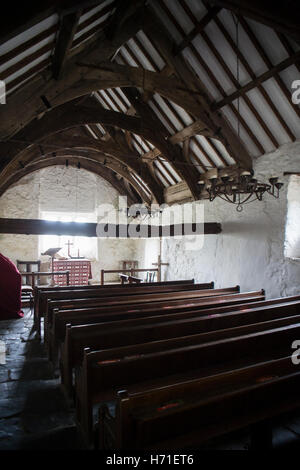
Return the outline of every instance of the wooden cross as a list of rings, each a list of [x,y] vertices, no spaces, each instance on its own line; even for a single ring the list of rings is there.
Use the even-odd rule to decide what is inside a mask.
[[[71,257],[70,252],[70,246],[74,244],[68,240],[68,241],[65,245],[69,246],[68,247],[68,256]]]
[[[162,262],[161,257],[160,253],[158,256],[158,261],[157,263],[153,263],[151,264],[158,267],[157,280],[159,283],[161,280],[161,267],[164,266],[169,266],[169,263],[166,263]]]

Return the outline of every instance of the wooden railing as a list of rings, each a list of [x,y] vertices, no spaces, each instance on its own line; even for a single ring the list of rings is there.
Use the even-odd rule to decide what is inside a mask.
[[[104,285],[104,275],[110,273],[130,273],[131,276],[134,276],[134,273],[143,272],[158,272],[158,268],[151,268],[147,269],[145,268],[141,269],[137,268],[132,268],[130,269],[125,269],[127,270],[120,269],[110,270],[106,270],[102,269],[101,271],[100,284],[103,285]]]
[[[70,271],[66,270],[67,271],[60,271],[42,272],[36,272],[26,273],[26,276],[31,276],[32,278],[31,284],[33,289],[34,289],[35,285],[35,278],[41,276],[49,276],[53,277],[55,275],[66,275],[67,286],[68,284],[69,286],[69,280],[70,276],[69,275]]]

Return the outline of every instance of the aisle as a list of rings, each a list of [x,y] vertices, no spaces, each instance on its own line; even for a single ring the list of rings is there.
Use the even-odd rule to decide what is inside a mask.
[[[52,369],[46,358],[43,346],[32,331],[33,319],[30,311],[26,309],[24,319],[0,321],[0,340],[5,342],[6,350],[5,364],[0,364],[0,450],[9,449],[77,449],[78,445],[72,411],[67,409],[65,401],[59,387],[59,379],[53,379]]]

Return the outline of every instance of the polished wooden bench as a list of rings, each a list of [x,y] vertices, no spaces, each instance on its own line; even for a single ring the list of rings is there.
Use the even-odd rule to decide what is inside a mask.
[[[49,317],[48,312],[48,305],[50,301],[54,306],[53,302],[61,302],[57,305],[62,305],[62,302],[67,303],[75,302],[84,299],[87,303],[87,299],[98,299],[98,304],[102,298],[112,296],[122,296],[148,294],[155,294],[181,291],[198,290],[198,289],[205,290],[212,290],[214,287],[214,282],[209,283],[198,283],[200,284],[189,283],[180,285],[176,284],[172,284],[156,286],[152,285],[151,286],[144,284],[143,286],[130,284],[132,287],[128,289],[124,286],[118,286],[118,288],[111,289],[110,287],[102,286],[100,288],[88,289],[80,289],[69,291],[57,291],[51,292],[45,291],[40,294],[40,306],[38,312],[42,311],[45,318],[45,322],[47,323]],[[41,314],[38,314],[40,319]],[[38,322],[40,326],[40,320]]]
[[[100,292],[104,289],[120,289],[120,284],[109,284],[105,286],[101,285],[73,286],[54,287],[44,286],[36,286],[34,290],[34,303],[35,321],[38,326],[40,325],[40,319],[43,317],[46,310],[47,299],[56,299],[58,293],[59,298],[70,298],[70,295],[82,295],[82,292],[92,291],[96,289]],[[194,284],[194,278],[189,280],[168,281],[158,282],[154,282],[139,284],[130,284],[123,286],[124,289],[138,287],[143,288],[156,286],[154,287],[164,286],[166,287],[192,285]],[[214,287],[214,283],[205,283],[206,288]]]
[[[203,300],[202,305],[208,304],[207,299],[211,298],[216,305],[222,302],[227,305],[238,297],[232,297],[234,292],[238,292],[240,286],[224,289],[191,291],[145,295],[126,296],[101,299],[99,307],[94,299],[88,299],[84,305],[89,304],[89,300],[95,308],[83,309],[74,309],[77,304],[58,304],[60,301],[48,302],[48,310],[50,316],[47,315],[45,320],[45,338],[49,359],[54,360],[59,342],[64,341],[65,327],[67,323],[81,324],[95,322],[100,314],[106,313],[107,320],[120,319],[125,318],[124,315],[139,315],[136,310],[142,315],[146,315],[145,305],[155,306],[157,301],[160,301],[160,307],[164,306],[169,307],[175,302],[180,301],[180,305],[184,305],[189,306],[192,302]],[[259,292],[240,294],[240,300],[250,298],[258,300]],[[62,310],[52,307],[52,303],[57,306],[56,304],[70,306],[68,311]],[[259,295],[264,295],[261,290]],[[166,312],[170,309],[165,309]]]
[[[285,412],[299,408],[300,404],[300,370],[292,364],[291,355],[280,359],[257,363],[246,367],[202,378],[137,393],[130,394],[124,389],[117,394],[114,416],[106,405],[101,405],[99,412],[98,435],[98,448],[102,450],[115,449],[177,449],[198,447],[210,439],[248,427],[250,433],[255,429],[264,428],[266,420]]]
[[[86,347],[92,350],[102,350],[117,347],[133,345],[140,345],[135,349],[141,353],[172,348],[184,341],[194,344],[217,340],[226,337],[232,337],[242,335],[254,331],[273,328],[294,322],[300,321],[300,314],[298,314],[300,307],[300,299],[296,302],[283,302],[278,299],[278,308],[272,309],[275,303],[271,301],[260,302],[260,307],[255,307],[255,304],[245,305],[241,312],[233,312],[211,317],[210,312],[217,311],[213,309],[204,310],[201,316],[193,318],[156,323],[154,318],[152,323],[144,324],[142,320],[137,324],[129,326],[127,321],[120,321],[78,326],[67,325],[65,340],[62,348],[61,361],[61,369],[62,385],[67,396],[72,397],[72,378],[73,368],[79,365],[83,358],[83,352]],[[189,341],[183,337],[190,335]],[[178,341],[172,338],[180,338]]]
[[[214,282],[210,283],[190,284],[181,285],[153,286],[144,285],[143,289],[142,287],[135,285],[129,289],[119,286],[119,288],[111,289],[104,286],[100,289],[88,290],[89,291],[83,290],[72,291],[68,293],[62,292],[57,292],[52,295],[46,293],[41,295],[46,298],[44,315],[46,319],[45,321],[51,320],[51,316],[49,313],[49,303],[52,308],[76,308],[80,307],[84,304],[85,306],[94,305],[99,305],[104,303],[104,299],[111,297],[114,298],[135,296],[150,295],[151,293],[152,296],[162,294],[190,291],[207,290],[212,291],[214,287]]]
[[[46,350],[47,350],[49,359],[54,362],[60,345],[64,341],[66,328],[67,324],[75,325],[92,324],[102,322],[108,322],[124,320],[136,320],[153,316],[162,316],[164,313],[169,316],[179,312],[183,314],[186,310],[188,316],[194,316],[199,314],[202,309],[211,307],[228,306],[243,302],[247,303],[265,299],[264,295],[259,291],[257,292],[238,294],[230,294],[222,296],[193,299],[193,302],[186,302],[183,300],[178,300],[168,303],[167,305],[163,302],[149,304],[145,308],[143,304],[133,306],[130,304],[122,306],[121,310],[118,305],[98,307],[91,309],[67,310],[55,310],[52,324],[47,334]]]
[[[163,386],[173,384],[189,378],[205,377],[248,366],[254,363],[277,359],[290,355],[292,342],[300,336],[300,324],[293,324],[282,327],[248,334],[232,338],[227,338],[216,341],[168,350],[144,354],[135,353],[129,356],[126,348],[116,348],[105,351],[85,351],[82,366],[76,369],[76,418],[79,432],[87,442],[91,442],[93,431],[93,416],[92,411],[93,405],[112,399],[116,391],[125,388],[130,392],[135,391],[144,391],[153,386]]]
[[[238,286],[220,289],[206,288],[201,284],[196,284],[192,286],[186,286],[166,291],[140,291],[135,290],[133,294],[122,291],[119,295],[115,290],[113,296],[111,292],[106,292],[101,296],[82,298],[48,300],[44,323],[45,335],[46,337],[48,326],[53,323],[53,310],[79,310],[117,305],[121,308],[126,305],[131,304],[132,306],[141,304],[144,305],[151,303],[162,301],[166,303],[178,300],[190,300],[205,297],[213,297],[240,292],[240,287]]]

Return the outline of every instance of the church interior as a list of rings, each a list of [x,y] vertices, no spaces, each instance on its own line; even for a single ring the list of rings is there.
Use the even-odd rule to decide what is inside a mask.
[[[300,4],[295,0],[277,3],[264,0],[47,0],[10,5],[0,31],[0,450],[95,450],[108,453],[127,451],[163,451],[194,450],[287,450],[300,448],[300,26]]]

